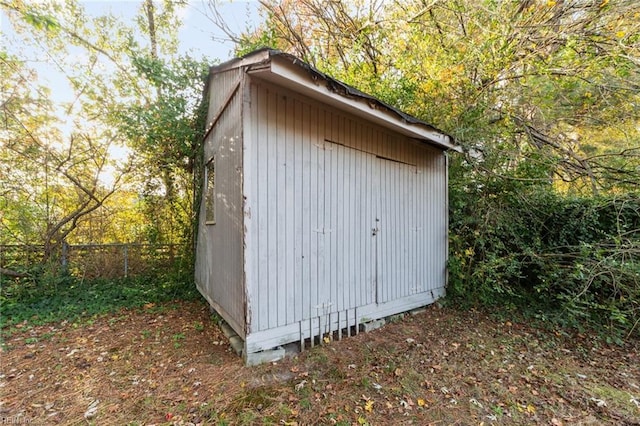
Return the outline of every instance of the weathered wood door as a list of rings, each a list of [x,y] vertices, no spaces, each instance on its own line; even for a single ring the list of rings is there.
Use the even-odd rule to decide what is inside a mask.
[[[378,160],[374,155],[328,141],[317,144],[316,193],[316,206],[311,206],[312,246],[311,272],[317,271],[317,279],[310,298],[310,314],[319,316],[361,306],[375,302],[376,280],[375,219],[378,206],[378,195],[379,187],[374,168]]]
[[[318,204],[312,208],[312,224],[313,228],[311,269],[317,271],[316,294],[311,295],[311,315],[325,315],[329,313],[374,303],[383,303],[415,294],[423,291],[418,281],[419,260],[417,252],[419,238],[424,237],[426,217],[416,203],[417,179],[418,171],[416,166],[383,158],[338,144],[326,141],[317,145],[316,198]]]
[[[415,251],[418,235],[421,228],[417,224],[418,213],[415,205],[416,177],[417,171],[416,166],[377,157],[378,162],[380,187],[378,192],[379,200],[377,205],[376,222],[376,303],[382,303],[401,298],[418,292],[416,285],[416,260]]]

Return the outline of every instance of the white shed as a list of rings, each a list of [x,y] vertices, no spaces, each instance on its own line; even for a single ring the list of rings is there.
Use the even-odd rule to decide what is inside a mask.
[[[209,103],[204,152],[206,164],[197,242],[195,277],[198,290],[242,339],[245,360],[251,364],[282,353],[276,348],[292,342],[312,344],[358,331],[360,325],[430,304],[445,294],[448,228],[447,171],[446,149],[456,149],[451,138],[433,127],[324,74],[291,55],[268,49],[263,49],[211,68],[206,93]]]

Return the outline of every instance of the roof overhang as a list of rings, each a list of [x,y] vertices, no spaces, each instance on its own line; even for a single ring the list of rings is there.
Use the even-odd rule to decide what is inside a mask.
[[[430,125],[416,118],[394,108],[371,96],[357,90],[322,73],[294,56],[273,50],[262,49],[212,68],[210,73],[216,73],[235,68],[245,68],[247,73],[251,75],[287,88],[300,93],[311,98],[375,123],[383,127],[417,140],[442,149],[460,151],[460,147],[454,144],[453,138]]]

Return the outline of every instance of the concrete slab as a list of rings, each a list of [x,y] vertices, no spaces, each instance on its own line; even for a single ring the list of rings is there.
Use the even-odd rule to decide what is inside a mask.
[[[379,319],[371,321],[362,324],[363,328],[364,328],[364,332],[369,332],[379,328],[385,325],[385,319]]]
[[[275,349],[258,352],[247,354],[245,354],[245,364],[248,366],[253,366],[265,363],[278,361],[284,358],[286,352],[283,347],[279,347]]]

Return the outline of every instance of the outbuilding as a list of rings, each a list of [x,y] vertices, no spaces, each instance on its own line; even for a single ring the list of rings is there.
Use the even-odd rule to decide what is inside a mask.
[[[239,336],[246,362],[251,364],[283,355],[283,345],[298,341],[302,348],[361,330],[362,325],[430,304],[445,294],[448,237],[447,150],[456,149],[451,137],[433,127],[323,73],[291,55],[275,50],[263,49],[211,68],[205,95],[209,98],[204,154],[205,172],[197,240],[195,277],[198,290]]]

